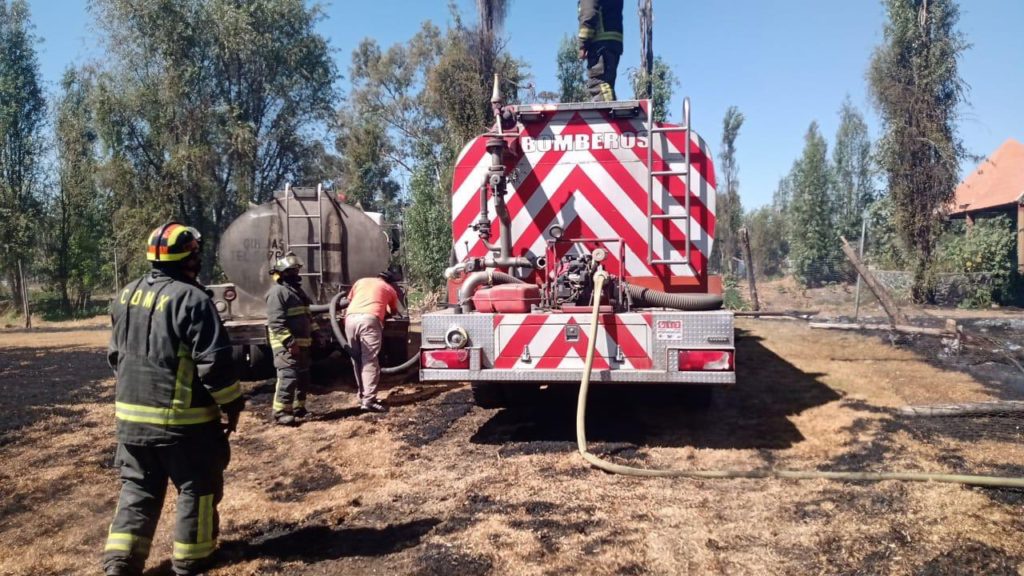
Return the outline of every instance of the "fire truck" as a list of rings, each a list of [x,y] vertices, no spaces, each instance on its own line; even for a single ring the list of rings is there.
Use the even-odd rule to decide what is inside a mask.
[[[448,309],[423,315],[420,372],[421,382],[470,381],[479,404],[494,404],[503,394],[522,387],[579,382],[585,369],[592,370],[591,382],[634,384],[651,383],[708,388],[735,384],[734,314],[722,309],[721,280],[708,272],[715,230],[715,172],[707,143],[691,128],[689,99],[684,102],[682,124],[655,122],[650,100],[633,101],[503,106],[496,91],[492,101],[496,121],[491,131],[466,144],[458,158],[452,185],[452,265],[445,272],[448,282]],[[585,363],[589,345],[594,347],[592,366]],[[596,323],[590,323],[596,305]]]

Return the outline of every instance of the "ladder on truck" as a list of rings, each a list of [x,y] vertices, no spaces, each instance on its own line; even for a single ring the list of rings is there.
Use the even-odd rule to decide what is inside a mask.
[[[317,265],[315,271],[299,272],[301,277],[315,278],[317,283],[316,288],[319,292],[323,293],[324,277],[324,257],[323,240],[324,233],[322,209],[323,186],[319,183],[316,188],[316,205],[317,209],[315,213],[301,209],[304,205],[289,182],[285,187],[284,205],[286,214],[285,223],[285,239],[286,251],[291,251],[295,248],[306,248],[311,252],[309,260],[316,259]],[[317,223],[314,229],[313,238],[309,238],[307,242],[292,243],[291,224],[293,218]],[[293,206],[300,207],[299,213],[293,213]],[[311,253],[315,252],[315,256]]]
[[[647,175],[647,265],[690,265],[691,237],[690,215],[691,205],[691,158],[690,99],[685,97],[683,107],[684,122],[682,126],[662,127],[656,126],[653,115],[653,101],[649,102],[647,113],[647,126],[649,138],[646,161]],[[684,231],[685,243],[681,258],[673,259],[667,257],[672,249],[670,243],[664,258],[656,258],[654,251],[654,230],[657,221],[673,221],[676,220],[685,221]],[[667,150],[662,160],[665,170],[654,170],[654,160],[655,134],[665,134],[675,132],[685,132],[684,168],[680,170],[670,169]],[[668,183],[663,183],[666,199],[662,207],[663,213],[655,215],[655,179],[682,175],[685,186],[685,190],[682,215],[670,213]]]

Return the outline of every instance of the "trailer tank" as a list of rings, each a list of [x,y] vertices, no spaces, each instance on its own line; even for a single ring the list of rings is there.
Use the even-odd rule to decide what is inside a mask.
[[[271,285],[269,268],[273,261],[289,250],[297,254],[305,264],[302,272],[304,289],[317,303],[326,303],[336,293],[346,291],[357,279],[374,275],[388,268],[391,252],[391,241],[377,214],[365,212],[358,208],[341,203],[330,194],[314,188],[291,188],[280,193],[271,201],[251,208],[234,221],[224,233],[218,253],[218,262],[235,289],[237,295],[234,300],[220,306],[224,320],[265,317],[265,296]]]

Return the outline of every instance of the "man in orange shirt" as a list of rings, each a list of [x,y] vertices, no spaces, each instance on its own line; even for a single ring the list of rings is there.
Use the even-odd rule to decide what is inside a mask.
[[[345,330],[359,388],[359,397],[362,410],[373,412],[387,412],[388,408],[376,399],[376,390],[380,379],[379,354],[382,342],[383,322],[388,313],[397,314],[401,311],[397,290],[392,286],[395,277],[389,272],[382,272],[377,277],[360,279],[353,285],[348,295],[349,303],[345,317]]]

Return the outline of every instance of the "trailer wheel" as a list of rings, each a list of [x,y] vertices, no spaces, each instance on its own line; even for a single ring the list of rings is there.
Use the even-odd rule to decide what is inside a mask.
[[[254,344],[249,346],[248,354],[249,360],[248,364],[250,377],[255,380],[270,378],[274,376],[273,358],[270,348],[264,345],[258,345]]]
[[[489,382],[475,382],[471,384],[474,402],[478,406],[485,409],[492,409],[504,407],[506,402],[503,385],[499,383]]]

